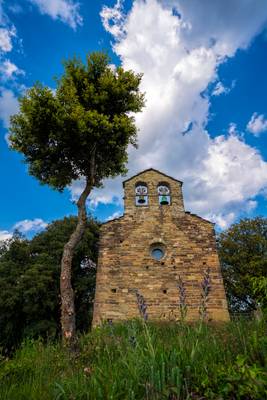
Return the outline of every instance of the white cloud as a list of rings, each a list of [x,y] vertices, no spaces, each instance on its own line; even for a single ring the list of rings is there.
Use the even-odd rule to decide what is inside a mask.
[[[3,9],[3,2],[4,1],[0,0],[0,55],[4,53],[9,52],[12,50],[13,46],[12,40],[16,37],[16,30],[13,24],[10,23],[9,19],[5,13]]]
[[[47,227],[48,224],[46,222],[39,218],[34,218],[36,219],[30,220],[26,219],[18,222],[12,227],[10,231],[4,230],[0,231],[0,242],[8,239],[12,238],[14,231],[17,230],[24,234],[31,234],[39,232]]]
[[[249,146],[236,135],[231,135],[227,136],[218,136],[214,140],[210,139],[208,146],[208,151],[200,166],[201,171],[195,171],[196,176],[187,183],[189,183],[188,201],[189,208],[196,209],[202,215],[206,216],[212,213],[219,216],[225,214],[227,220],[227,214],[231,215],[233,213],[237,214],[241,211],[251,211],[256,205],[255,201],[251,200],[255,195],[267,187],[267,163],[263,161],[261,156],[256,149]]]
[[[103,7],[100,13],[100,14],[105,30],[112,34],[117,40],[120,37],[124,34],[124,21],[125,17],[123,13],[123,8],[122,1],[124,0],[117,0],[117,1],[114,7],[110,7],[104,6]]]
[[[252,116],[250,120],[247,125],[247,130],[253,134],[257,137],[261,135],[260,134],[266,131],[267,131],[267,120],[264,116],[263,114],[259,114],[255,112]]]
[[[225,229],[233,223],[236,217],[235,213],[233,212],[231,212],[227,214],[219,214],[221,213],[215,214],[207,214],[206,217],[207,219],[212,221],[219,226],[222,230]]]
[[[184,181],[184,191],[186,208],[216,222],[222,227],[228,226],[241,212],[250,212],[254,196],[263,192],[267,186],[267,164],[256,150],[245,143],[234,124],[230,125],[228,134],[212,138],[205,129],[209,116],[210,98],[205,94],[209,85],[218,82],[218,66],[239,49],[246,48],[256,34],[260,32],[267,18],[266,1],[260,0],[257,4],[252,0],[246,0],[246,4],[240,7],[240,0],[189,1],[181,0],[174,1],[136,0],[127,16],[122,14],[121,2],[117,2],[114,8],[104,8],[101,15],[104,26],[114,37],[113,50],[120,58],[124,68],[144,73],[140,89],[146,93],[146,106],[141,114],[137,115],[136,120],[139,130],[139,150],[129,149],[129,176],[146,168],[153,167]],[[121,178],[104,181],[105,189],[93,191],[91,199],[94,203],[101,202],[107,203],[122,198]],[[76,195],[79,190],[79,183],[75,187]],[[171,12],[174,5],[179,12]]]
[[[12,43],[12,38],[16,36],[16,31],[14,27],[10,28],[5,28],[1,27],[0,30],[0,50],[3,52],[9,52],[11,51],[13,46]]]
[[[5,59],[0,66],[0,73],[4,79],[11,79],[19,75],[23,75],[25,74],[23,70],[19,69],[15,64],[10,61],[11,60]]]
[[[12,90],[2,88],[2,89],[0,93],[0,118],[3,122],[5,128],[9,128],[9,120],[10,116],[18,112],[18,101],[15,95]]]
[[[4,231],[0,231],[0,242],[3,241],[7,240],[12,238],[12,233],[8,232],[10,231],[2,230]]]
[[[70,26],[71,28],[76,29],[80,25],[82,25],[83,20],[81,15],[79,11],[80,5],[79,3],[72,0],[29,0],[32,4],[36,5],[41,13],[49,15],[53,19],[58,19],[63,22]]]
[[[23,233],[34,232],[36,232],[42,230],[46,228],[48,224],[41,219],[40,218],[36,218],[33,220],[28,220],[28,219],[17,222],[13,227],[13,230],[17,229],[18,230]]]
[[[235,81],[232,82],[231,87],[225,87],[221,81],[218,81],[215,86],[212,92],[213,97],[214,96],[218,96],[222,94],[228,94],[235,85]]]
[[[228,129],[228,133],[231,135],[235,135],[238,134],[237,125],[236,123],[231,122],[229,125]]]
[[[122,216],[122,212],[121,211],[117,211],[115,212],[106,219],[106,222],[120,217]]]
[[[258,0],[255,5],[255,0],[211,0],[189,0],[161,0],[160,2],[163,6],[168,7],[172,6],[176,8],[180,14],[182,19],[187,23],[190,29],[184,30],[181,34],[181,40],[185,43],[189,50],[198,46],[212,47],[216,53],[221,57],[225,57],[233,56],[237,49],[245,49],[251,42],[254,36],[266,27],[266,21],[267,9],[265,0]]]
[[[105,190],[99,188],[94,190],[91,194],[88,202],[91,209],[94,210],[98,203],[106,204],[113,203],[118,205],[121,204],[121,178],[116,178],[114,179],[110,179],[106,181],[105,186]],[[69,189],[71,190],[72,201],[77,201],[78,198],[81,192],[85,187],[85,183],[84,179],[73,182]]]

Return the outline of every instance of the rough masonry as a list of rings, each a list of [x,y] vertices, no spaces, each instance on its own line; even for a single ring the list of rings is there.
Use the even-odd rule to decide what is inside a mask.
[[[123,182],[125,195],[124,199],[125,211],[123,216],[102,224],[100,234],[100,242],[93,321],[94,326],[108,320],[116,321],[139,317],[139,312],[136,300],[136,290],[143,295],[146,301],[149,320],[158,320],[179,319],[179,292],[177,285],[180,276],[186,290],[187,320],[199,319],[199,310],[202,300],[202,290],[201,286],[205,272],[209,271],[211,282],[211,288],[207,303],[207,314],[209,319],[221,321],[227,321],[229,317],[224,287],[216,247],[214,224],[198,216],[184,210],[182,187],[182,182],[153,169],[148,169]]]

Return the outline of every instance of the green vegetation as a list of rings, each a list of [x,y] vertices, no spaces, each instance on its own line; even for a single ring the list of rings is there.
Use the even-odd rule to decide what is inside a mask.
[[[16,232],[12,239],[0,244],[0,369],[0,400],[126,400],[130,399],[165,400],[262,400],[267,398],[267,277],[266,272],[267,258],[267,220],[259,217],[253,220],[242,220],[221,234],[218,242],[227,292],[231,311],[249,311],[260,303],[263,313],[257,313],[260,320],[244,319],[227,323],[206,323],[206,304],[212,285],[207,271],[203,278],[203,302],[200,309],[200,321],[193,324],[186,324],[186,300],[183,281],[178,281],[177,305],[181,315],[181,322],[166,322],[158,324],[149,323],[149,309],[143,296],[137,292],[137,306],[143,319],[112,325],[107,324],[86,334],[90,327],[94,294],[99,225],[88,218],[83,239],[76,248],[72,264],[72,284],[74,288],[77,328],[79,333],[78,352],[70,354],[60,341],[60,296],[59,281],[61,257],[64,245],[77,223],[77,217],[69,217],[52,223],[41,233],[29,241]]]
[[[60,262],[64,245],[77,223],[77,217],[69,217],[51,223],[44,231],[35,236],[32,240],[27,240],[16,232],[12,239],[0,245],[0,350],[7,355],[27,337],[36,338],[41,336],[45,338],[56,338],[60,333],[60,292],[59,288]],[[76,293],[75,302],[77,317],[77,327],[80,332],[87,332],[90,326],[95,286],[95,277],[96,269],[94,268],[97,257],[98,225],[95,221],[88,219],[83,239],[76,249],[73,261],[73,285]]]
[[[250,312],[256,309],[259,304],[263,308],[267,308],[267,218],[259,217],[252,219],[244,219],[239,222],[234,224],[227,230],[221,233],[218,238],[218,247],[222,270],[230,312]]]
[[[194,399],[218,399],[240,400],[257,399],[262,400],[267,397],[267,353],[266,320],[230,322],[226,324],[208,325],[199,323],[192,325],[169,323],[159,325],[137,321],[131,321],[116,325],[105,325],[80,338],[80,354],[73,359],[59,343],[43,344],[42,340],[26,341],[11,360],[3,359],[0,364],[0,398],[8,400],[30,400],[73,399],[78,400],[167,399],[171,400]]]

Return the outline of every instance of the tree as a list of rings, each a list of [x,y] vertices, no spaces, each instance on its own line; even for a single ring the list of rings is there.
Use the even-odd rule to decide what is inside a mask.
[[[48,337],[52,338],[57,337],[60,331],[59,317],[60,313],[59,299],[60,293],[59,281],[60,273],[60,264],[63,247],[77,223],[77,217],[70,217],[50,223],[46,230],[35,236],[31,241],[17,234],[2,245],[0,255],[0,347],[9,351],[18,346],[25,337]],[[83,239],[76,248],[73,260],[73,273],[72,280],[75,293],[75,303],[77,318],[77,329],[81,332],[88,330],[92,317],[95,282],[98,239],[98,223],[88,219]]]
[[[113,68],[109,67],[109,58],[104,53],[93,53],[88,56],[86,66],[77,58],[65,62],[65,71],[62,77],[57,80],[57,90],[53,93],[51,89],[38,83],[20,99],[20,112],[11,118],[10,139],[12,148],[22,153],[29,166],[29,172],[43,183],[61,191],[71,184],[73,180],[84,178],[84,188],[77,202],[78,214],[78,220],[77,225],[64,247],[61,264],[61,276],[60,280],[61,294],[61,320],[63,341],[69,346],[76,346],[74,294],[71,284],[71,268],[74,251],[83,236],[86,223],[86,201],[92,189],[101,185],[104,178],[112,177],[126,172],[127,150],[129,144],[136,145],[136,131],[135,121],[132,113],[140,111],[144,104],[144,95],[138,90],[142,74],[135,74],[130,71],[124,71],[121,67]]]
[[[261,285],[255,286],[255,282],[262,282],[266,281],[267,273],[267,218],[257,217],[253,219],[244,219],[237,223],[232,225],[227,231],[221,233],[218,238],[218,246],[222,269],[229,305],[232,312],[241,311],[250,311],[255,310],[258,302],[262,302],[262,293],[265,288],[260,289]],[[254,287],[258,287],[257,291]]]

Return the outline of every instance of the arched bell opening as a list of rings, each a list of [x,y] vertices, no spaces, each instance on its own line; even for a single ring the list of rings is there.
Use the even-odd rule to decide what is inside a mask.
[[[171,194],[169,185],[166,183],[163,182],[159,184],[157,190],[158,192],[159,204],[163,206],[166,205],[170,205],[171,203]]]
[[[138,182],[135,187],[135,202],[136,206],[144,206],[148,205],[148,189],[146,183],[142,182]]]

